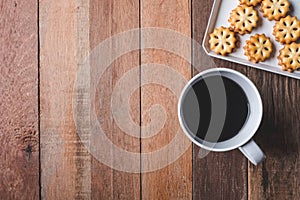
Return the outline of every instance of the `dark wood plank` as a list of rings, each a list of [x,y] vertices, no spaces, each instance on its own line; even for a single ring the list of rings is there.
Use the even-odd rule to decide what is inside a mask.
[[[41,185],[42,189],[41,194],[43,199],[89,199],[91,196],[91,165],[90,167],[91,159],[89,153],[83,144],[84,141],[79,138],[76,131],[74,116],[79,113],[74,113],[72,106],[73,92],[78,68],[82,58],[89,51],[89,23],[89,1],[74,1],[70,0],[60,1],[50,1],[46,0],[40,2],[39,24],[40,28],[40,106],[41,116],[40,120],[41,140]]]
[[[150,127],[141,130],[142,140],[142,199],[192,199],[192,153],[191,144],[181,130],[179,126],[177,115],[177,105],[178,99],[175,88],[185,86],[180,81],[182,77],[187,80],[191,78],[191,69],[189,61],[184,59],[177,54],[171,52],[172,48],[163,50],[161,49],[142,49],[141,59],[142,65],[141,81],[142,81],[141,97],[142,127]],[[180,41],[173,36],[162,33],[158,34],[159,30],[146,34],[147,30],[144,28],[151,27],[170,29],[169,32],[176,31],[184,35],[188,39],[180,47],[183,55],[191,55],[191,46],[190,42],[191,32],[191,17],[190,2],[183,0],[174,1],[170,0],[163,1],[155,0],[141,0],[141,8],[142,46],[152,36],[156,34],[160,37],[150,39],[152,42],[158,44],[166,44],[166,46],[172,47],[172,43],[165,41],[171,38],[175,43]],[[175,149],[169,145],[177,133],[181,136],[181,141],[186,141],[187,149],[185,149],[183,143],[178,142]],[[183,155],[176,160],[176,162],[172,162],[172,155],[182,147]],[[159,104],[161,110],[165,109],[165,120],[163,114],[153,107],[155,104]],[[147,70],[147,65],[152,63],[156,66],[155,70]],[[165,86],[159,82],[160,77],[169,81]],[[160,130],[156,130],[159,123],[165,121]],[[163,161],[170,161],[168,165],[163,168]],[[174,70],[176,75],[169,77],[172,72],[171,68]],[[166,148],[164,153],[160,150]],[[154,135],[147,137],[149,133]],[[148,83],[148,80],[151,84],[142,85]]]
[[[39,157],[38,124],[38,37],[37,14],[38,12],[37,1],[33,0],[26,1],[18,0],[14,1],[6,0],[0,1],[0,68],[0,113],[1,113],[0,126],[0,199],[39,199]]]
[[[101,122],[101,126],[109,139],[117,147],[133,153],[140,153],[140,141],[139,137],[132,137],[133,129],[126,131],[121,130],[113,116],[111,111],[112,107],[111,102],[113,92],[119,81],[132,70],[139,69],[139,50],[135,50],[127,53],[118,58],[114,59],[113,63],[106,69],[104,73],[99,79],[98,90],[95,102],[102,102],[96,108],[98,117]],[[92,50],[101,44],[105,39],[108,39],[118,33],[124,32],[139,27],[139,0],[111,1],[90,0],[90,49]],[[127,199],[131,200],[140,198],[140,177],[139,172],[116,170],[115,167],[123,163],[112,163],[111,167],[103,164],[96,157],[92,157],[92,181],[91,185],[92,195],[92,199]],[[117,101],[124,105],[130,102],[131,113],[126,118],[131,118],[138,127],[140,124],[140,95],[138,87],[139,85],[139,72],[131,77],[131,81],[138,83],[137,88],[129,99],[125,99],[126,91],[133,83],[126,83],[121,86],[123,89],[121,93],[122,98]],[[128,42],[135,42],[132,40],[139,42],[139,38],[137,34],[137,38],[129,39],[126,44],[121,43],[116,40],[111,41],[112,52],[116,52],[117,50],[122,48],[122,45],[128,45]],[[119,157],[112,147],[111,152],[103,152],[103,154],[107,154],[114,158]],[[92,60],[90,61],[92,70],[99,66]],[[130,162],[130,158],[125,157],[124,162]],[[138,171],[140,166],[138,157],[138,165],[132,168],[138,167]],[[128,128],[131,124],[126,124]],[[107,58],[100,58],[104,60]]]
[[[250,69],[248,75],[256,84],[261,94],[263,100],[264,112],[263,122],[259,131],[255,138],[258,143],[264,151],[267,157],[264,163],[256,167],[249,165],[249,173],[248,177],[249,181],[249,199],[300,199],[300,181],[300,164],[299,160],[300,144],[300,139],[299,135],[300,131],[300,126],[299,122],[300,118],[300,107],[299,103],[300,99],[300,94],[297,92],[300,86],[300,81],[282,76],[264,72],[257,71]]]
[[[229,152],[219,153],[210,152],[206,157],[200,159],[199,154],[200,148],[195,145],[193,147],[193,195],[194,199],[247,199],[247,163],[246,159],[237,149]],[[207,0],[201,0],[199,1],[193,1],[192,7],[193,19],[193,39],[202,45],[202,42],[213,3],[213,0],[205,1]],[[206,55],[204,51],[198,48],[195,43],[193,46],[193,64],[195,67],[195,74],[200,71],[213,67],[225,67],[237,70],[247,75],[248,68],[247,67],[216,59],[213,59]]]

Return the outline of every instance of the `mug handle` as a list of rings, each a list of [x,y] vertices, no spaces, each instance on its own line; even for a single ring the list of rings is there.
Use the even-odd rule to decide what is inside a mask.
[[[256,165],[262,162],[265,158],[266,157],[262,151],[259,147],[254,141],[252,138],[250,141],[243,145],[244,146],[239,147],[239,149],[248,159],[252,163],[255,165]]]

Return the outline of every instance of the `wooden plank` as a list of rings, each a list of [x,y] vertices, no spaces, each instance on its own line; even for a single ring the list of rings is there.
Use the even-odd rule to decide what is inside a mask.
[[[111,112],[112,107],[111,102],[113,92],[118,83],[130,70],[139,69],[139,49],[127,53],[118,58],[114,59],[112,64],[108,67],[99,79],[99,85],[98,92],[96,96],[95,102],[102,102],[96,108],[97,115],[100,116],[101,126],[109,140],[117,147],[125,150],[129,152],[140,153],[140,141],[139,137],[133,137],[130,135],[134,130],[123,131],[118,125]],[[134,29],[139,27],[139,0],[113,1],[106,1],[90,0],[90,49],[92,50],[98,47],[104,40],[109,39],[116,34]],[[103,164],[93,156],[92,161],[92,183],[91,187],[92,193],[92,199],[139,199],[140,195],[140,175],[131,171],[119,171],[114,168],[123,163],[112,163],[110,167]],[[121,86],[123,90],[121,94],[122,98],[116,101],[122,104],[127,104],[126,100],[130,101],[130,107],[131,109],[130,116],[126,116],[125,119],[131,117],[138,127],[140,123],[140,108],[139,104],[140,98],[140,94],[138,88],[129,99],[124,99],[128,88],[130,87],[131,83],[126,83]],[[139,42],[138,33],[137,37],[129,39],[125,44],[113,39],[109,42],[113,53],[124,47],[121,45],[129,45],[128,42]],[[138,73],[130,77],[139,87],[139,75]],[[113,147],[108,153],[113,158],[119,157]],[[96,61],[91,60],[91,68],[97,67]],[[124,157],[125,161],[130,158]],[[138,169],[140,168],[138,159]],[[101,58],[103,61],[107,58]],[[107,56],[113,56],[112,54]]]
[[[0,64],[0,111],[1,115],[0,124],[0,186],[0,199],[39,199],[39,169],[38,112],[38,50],[37,1],[31,0],[26,1],[18,0],[14,1],[4,0],[0,2]]]
[[[42,181],[42,197],[52,199],[81,198],[110,199],[120,198],[125,199],[135,199],[139,198],[140,175],[113,170],[114,166],[105,166],[96,157],[91,157],[85,146],[90,144],[89,139],[92,136],[86,135],[85,145],[76,133],[76,125],[73,117],[84,116],[84,110],[77,110],[76,114],[72,107],[73,90],[78,73],[88,52],[105,40],[116,33],[138,27],[138,21],[139,5],[137,1],[108,2],[100,1],[73,1],[69,0],[64,2],[40,1],[41,55],[41,145]],[[110,114],[111,104],[110,106],[112,92],[118,80],[130,69],[139,65],[139,51],[135,51],[116,60],[110,68],[99,79],[100,83],[95,102],[101,102],[100,107],[96,107],[100,120],[109,139],[126,150],[140,153],[140,143],[139,138],[131,138],[121,131]],[[139,125],[139,92],[133,95],[132,106],[133,120]],[[93,60],[90,60],[91,72],[98,67],[93,65]],[[113,158],[114,154],[113,148],[110,153]],[[135,80],[139,80],[138,74]]]
[[[182,84],[181,79],[190,79],[191,73],[190,61],[191,49],[190,39],[191,35],[191,13],[190,2],[182,0],[175,1],[141,0],[141,20],[142,46],[149,42],[158,44],[155,46],[165,45],[166,49],[142,49],[141,59],[142,67],[141,77],[142,85],[141,94],[142,130],[141,134],[142,138],[142,145],[141,149],[142,153],[142,199],[192,199],[192,151],[191,144],[180,130],[177,115],[177,102],[178,98],[175,87],[180,91],[185,82]],[[173,48],[172,44],[176,45],[181,37],[176,35],[173,31],[180,33],[187,39],[179,48],[180,54],[172,52]],[[176,148],[171,148],[171,141],[175,138],[178,133],[182,139],[187,141],[187,150],[182,143],[178,143]],[[173,162],[172,157],[181,147],[183,155]],[[164,28],[164,31],[159,30],[149,31],[146,27]],[[158,103],[165,112],[158,111],[159,107],[150,107]],[[158,80],[161,77],[169,82],[164,85]],[[161,125],[161,129],[156,130],[159,124]],[[185,58],[179,57],[184,55],[189,55]],[[174,78],[169,76],[175,72]],[[173,40],[173,42],[167,41],[169,39]],[[148,68],[152,66],[154,70]],[[166,165],[165,161],[169,161]],[[150,64],[150,66],[145,65]]]
[[[300,86],[300,81],[278,75],[254,70],[250,70],[249,75],[250,77],[256,84],[262,96],[264,109],[264,116],[262,124],[258,134],[255,137],[259,144],[265,152],[267,158],[263,164],[257,167],[249,165],[249,173],[248,177],[249,191],[248,190],[249,199],[300,199],[300,181],[300,164],[299,160],[300,144],[299,134],[300,130],[299,119],[300,121],[300,106],[299,104],[300,96],[297,91]]]
[[[77,135],[73,115],[72,102],[73,92],[77,70],[82,58],[89,51],[89,23],[89,6],[88,1],[76,1],[70,0],[60,1],[40,0],[40,38],[40,109],[41,113],[40,124],[41,135],[40,139],[41,143],[41,197],[44,199],[89,199],[91,195],[90,165],[91,161],[89,153],[84,147],[82,142]]]
[[[211,152],[205,157],[200,159],[199,154],[200,149],[195,144],[193,147],[193,194],[194,199],[247,199],[247,161],[238,150],[222,153],[215,153]],[[213,2],[213,0],[206,1],[204,0],[193,1],[192,9],[193,17],[193,38],[201,45],[205,31]],[[213,67],[226,67],[234,69],[242,73],[247,75],[248,68],[247,67],[216,59],[213,59],[206,55],[202,49],[197,48],[196,43],[193,46],[193,65],[200,71]],[[195,69],[195,74],[198,72]]]

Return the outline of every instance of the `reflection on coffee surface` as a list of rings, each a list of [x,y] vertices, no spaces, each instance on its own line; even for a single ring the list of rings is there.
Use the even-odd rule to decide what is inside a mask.
[[[183,98],[181,112],[183,120],[186,125],[196,140],[204,140],[210,142],[221,142],[229,139],[238,134],[247,120],[249,113],[249,103],[246,95],[242,88],[234,81],[228,78],[214,75],[207,77],[201,79],[192,85]],[[213,112],[215,114],[216,118],[211,117]],[[221,104],[223,109],[219,109]],[[214,110],[212,106],[216,106]],[[214,128],[219,126],[222,128]],[[224,94],[223,97],[219,94]],[[213,105],[213,103],[219,105]],[[217,99],[212,99],[213,97]]]

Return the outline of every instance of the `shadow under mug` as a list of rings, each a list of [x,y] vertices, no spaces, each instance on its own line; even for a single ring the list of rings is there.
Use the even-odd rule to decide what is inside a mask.
[[[240,73],[234,70],[225,68],[214,68],[212,69],[206,70],[198,74],[190,80],[184,88],[180,96],[178,104],[178,114],[180,125],[184,132],[193,143],[204,149],[211,151],[222,152],[227,151],[238,148],[255,166],[265,159],[265,155],[252,138],[256,132],[260,125],[262,118],[263,112],[262,101],[259,92],[255,86],[247,77]],[[192,86],[199,81],[204,79],[210,76],[219,76],[221,81],[221,77],[225,77],[237,83],[244,92],[248,100],[248,105],[249,113],[247,118],[242,128],[233,137],[223,141],[214,142],[210,142],[205,140],[206,137],[202,139],[196,136],[196,133],[192,133],[185,123],[184,117],[182,109],[183,100],[190,89],[192,91]],[[225,87],[224,90],[225,93]]]

